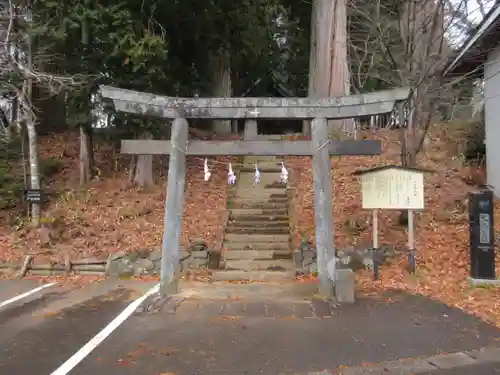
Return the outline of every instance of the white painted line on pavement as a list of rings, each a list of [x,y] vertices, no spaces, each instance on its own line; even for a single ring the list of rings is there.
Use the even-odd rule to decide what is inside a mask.
[[[21,294],[4,301],[0,302],[0,308],[29,296],[53,285],[57,284],[57,282],[53,282],[51,283],[45,284],[33,289]]]
[[[116,329],[128,318],[132,315],[139,306],[150,296],[158,292],[161,285],[157,284],[140,297],[132,302],[119,314],[103,329],[82,347],[78,351],[51,374],[52,375],[66,375],[86,357],[99,345]]]

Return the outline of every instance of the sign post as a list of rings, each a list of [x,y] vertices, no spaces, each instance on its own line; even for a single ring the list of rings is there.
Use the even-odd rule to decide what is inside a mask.
[[[414,210],[420,210],[424,209],[424,184],[423,173],[429,171],[413,168],[405,168],[395,165],[388,165],[367,170],[357,171],[353,174],[361,176],[362,190],[362,204],[363,208],[373,210],[372,215],[372,249],[374,256],[374,279],[378,280],[378,257],[374,255],[379,251],[378,226],[378,211],[381,209],[398,210],[408,210],[408,250],[409,266],[411,274],[415,272],[415,235]]]
[[[379,250],[378,231],[378,209],[373,209],[372,212],[372,249],[373,253],[372,253],[374,272],[374,279],[377,280],[379,279],[379,257],[375,256],[376,252]]]
[[[495,264],[495,246],[494,223],[494,199],[493,192],[488,189],[483,190],[470,193],[469,198],[469,205],[470,263],[470,277],[474,283],[492,281],[496,281]]]

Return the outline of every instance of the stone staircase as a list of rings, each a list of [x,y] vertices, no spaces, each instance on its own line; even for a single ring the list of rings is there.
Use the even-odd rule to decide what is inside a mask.
[[[258,280],[291,279],[295,277],[295,267],[293,263],[290,245],[290,233],[288,211],[288,199],[286,185],[280,183],[281,159],[274,157],[246,156],[237,176],[237,182],[230,195],[228,204],[229,218],[222,250],[221,270],[214,273],[215,279],[238,280]],[[254,186],[253,181],[255,170],[255,165],[263,164],[259,169],[261,176],[261,183]]]

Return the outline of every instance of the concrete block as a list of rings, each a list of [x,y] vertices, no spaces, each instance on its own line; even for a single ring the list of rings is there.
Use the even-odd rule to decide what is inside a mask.
[[[341,303],[355,303],[355,275],[353,271],[349,269],[336,269],[335,292],[335,296],[337,301]]]
[[[293,253],[293,259],[294,265],[298,268],[302,268],[303,266],[303,254],[301,250],[294,250]]]
[[[484,348],[477,350],[470,351],[464,352],[468,355],[475,359],[479,362],[483,363],[500,362],[500,348],[490,347],[492,348]]]
[[[381,366],[385,371],[386,374],[411,375],[418,373],[433,371],[437,368],[424,359],[413,359],[405,361],[392,361],[384,362]]]
[[[198,250],[196,251],[192,251],[191,256],[192,258],[199,259],[207,259],[208,257],[208,251],[204,250]]]
[[[478,363],[478,361],[465,353],[461,352],[457,352],[459,353],[454,353],[450,354],[433,356],[433,357],[426,358],[427,361],[440,369],[449,369],[457,367],[461,367],[476,364]]]
[[[183,262],[183,266],[188,269],[198,269],[203,268],[208,266],[208,259],[188,258]]]
[[[216,270],[212,272],[212,279],[215,281],[233,281],[237,280],[260,281],[272,281],[291,280],[295,279],[295,271],[253,271],[231,270]]]
[[[500,288],[500,279],[493,280],[491,279],[478,279],[469,277],[468,279],[470,284],[473,286],[489,286],[487,285],[495,286],[499,286]]]

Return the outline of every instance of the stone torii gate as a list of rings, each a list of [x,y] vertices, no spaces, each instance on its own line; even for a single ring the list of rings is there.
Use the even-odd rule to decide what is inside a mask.
[[[115,110],[141,115],[172,119],[171,141],[155,140],[123,140],[121,150],[124,154],[147,155],[170,155],[167,185],[161,267],[161,293],[171,294],[177,291],[180,259],[180,238],[186,176],[186,155],[209,156],[221,155],[312,156],[314,177],[317,266],[320,283],[320,294],[333,297],[335,277],[335,256],[333,230],[333,210],[330,155],[376,155],[381,153],[381,145],[379,141],[366,140],[356,141],[352,140],[340,141],[329,140],[327,120],[351,118],[390,113],[398,102],[407,101],[410,91],[404,88],[367,94],[322,99],[302,98],[186,98],[168,97],[105,86],[100,86],[103,99],[112,101]],[[188,119],[218,119],[223,120],[246,119],[246,133],[256,133],[257,119],[277,119],[312,119],[312,141],[272,141],[258,140],[228,141],[188,141]]]

